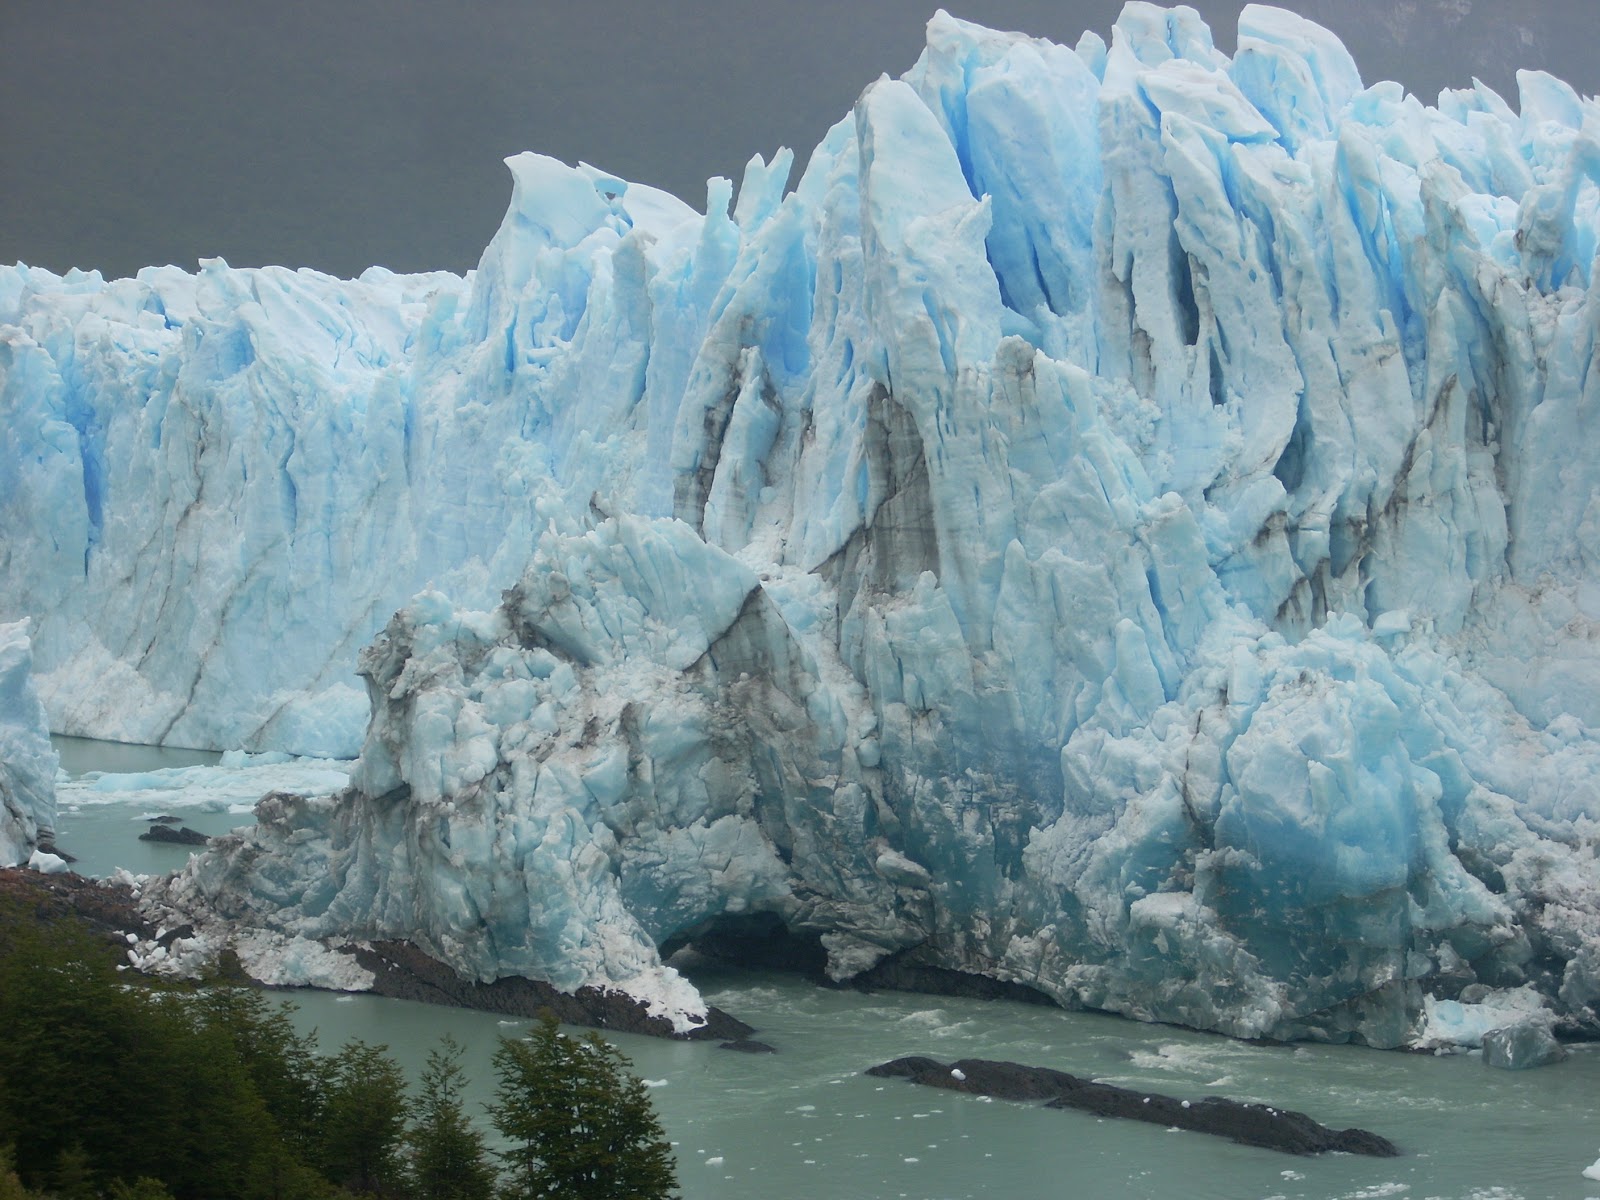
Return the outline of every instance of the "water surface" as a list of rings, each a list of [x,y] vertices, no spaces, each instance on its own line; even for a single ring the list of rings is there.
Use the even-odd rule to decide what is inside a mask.
[[[1538,1072],[1512,1073],[1486,1068],[1475,1054],[1440,1057],[1327,1046],[1256,1046],[1185,1030],[1006,1002],[820,989],[780,974],[702,968],[691,975],[712,1002],[751,1022],[779,1053],[749,1056],[703,1045],[610,1034],[646,1081],[677,1156],[684,1197],[777,1200],[999,1197],[1307,1198],[1442,1197],[1499,1200],[1600,1196],[1600,1186],[1580,1177],[1600,1146],[1600,1053],[1585,1052]],[[1335,1127],[1359,1125],[1394,1139],[1404,1156],[1386,1161],[1339,1154],[1300,1159],[1193,1133],[944,1092],[861,1074],[876,1062],[915,1052],[946,1060],[969,1056],[1018,1060],[1193,1099],[1212,1093],[1300,1109]],[[297,992],[297,1025],[317,1029],[328,1050],[351,1036],[386,1042],[411,1074],[446,1030],[464,1044],[473,1105],[492,1095],[491,1055],[498,1036],[521,1035],[527,1022],[370,997]]]
[[[1373,1200],[1380,1197],[1522,1200],[1600,1198],[1600,1185],[1580,1175],[1600,1152],[1600,1047],[1581,1048],[1565,1063],[1523,1074],[1486,1069],[1477,1055],[1431,1056],[1314,1045],[1258,1046],[1175,1028],[1006,1002],[822,989],[783,975],[701,965],[690,972],[709,1000],[752,1024],[779,1053],[747,1056],[704,1044],[612,1035],[646,1081],[676,1153],[685,1200],[897,1200],[1182,1197],[1222,1200]],[[905,1054],[1011,1059],[1193,1099],[1212,1093],[1302,1110],[1328,1125],[1366,1127],[1398,1143],[1404,1157],[1383,1161],[1344,1155],[1294,1158],[1198,1134],[932,1090],[861,1074],[876,1063]],[[90,875],[122,866],[140,874],[182,866],[190,850],[138,842],[154,802],[208,835],[248,822],[252,789],[339,780],[340,764],[251,760],[238,769],[215,767],[189,753],[70,741],[58,840]],[[464,1044],[474,1110],[493,1095],[490,1057],[499,1036],[521,1036],[527,1022],[364,995],[294,992],[297,1026],[316,1030],[329,1053],[350,1036],[386,1044],[412,1077],[446,1031]]]

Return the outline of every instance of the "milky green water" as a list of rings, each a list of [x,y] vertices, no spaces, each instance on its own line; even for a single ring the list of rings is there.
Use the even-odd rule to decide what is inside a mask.
[[[746,1055],[698,1044],[616,1035],[614,1039],[646,1080],[675,1152],[687,1200],[866,1200],[870,1198],[1075,1197],[1317,1198],[1444,1197],[1483,1200],[1600,1197],[1600,1184],[1580,1175],[1600,1154],[1600,1048],[1578,1050],[1564,1063],[1524,1074],[1487,1069],[1476,1056],[1439,1057],[1322,1046],[1267,1047],[1110,1017],[1000,1002],[827,990],[785,976],[698,966],[689,972],[709,1000],[754,1025],[778,1054]],[[1194,1099],[1210,1092],[1302,1110],[1329,1125],[1366,1127],[1398,1143],[1405,1155],[1390,1161],[1339,1155],[1303,1159],[1247,1148],[1202,1135],[936,1091],[861,1074],[868,1066],[904,1054],[1012,1059]],[[369,997],[298,991],[296,1021],[330,1050],[351,1036],[386,1044],[412,1075],[442,1033],[464,1043],[473,1106],[489,1098],[493,1082],[489,1062],[498,1036],[519,1035],[527,1025],[486,1014]],[[137,806],[109,802],[62,814],[59,842],[96,875],[120,865],[141,873],[181,865],[189,852],[136,841],[144,824]],[[248,815],[183,810],[184,822],[209,834],[245,822]],[[190,764],[142,758],[123,770]],[[91,753],[76,770],[105,769]]]
[[[215,765],[222,758],[219,752],[109,742],[84,738],[53,735],[50,740],[59,755],[61,769],[75,778],[92,771],[112,773],[151,771],[171,767]]]
[[[692,975],[712,1001],[751,1022],[779,1053],[759,1056],[620,1034],[613,1037],[645,1079],[676,1152],[686,1198],[1176,1197],[1581,1197],[1600,1194],[1580,1173],[1600,1147],[1600,1054],[1586,1052],[1540,1072],[1516,1074],[1485,1068],[1475,1056],[1440,1058],[1336,1047],[1259,1047],[1177,1029],[1001,1002],[824,990],[775,974],[710,969]],[[881,1060],[911,1053],[1002,1058],[1054,1067],[1194,1099],[1211,1092],[1301,1109],[1334,1126],[1359,1125],[1387,1135],[1406,1152],[1399,1160],[1375,1160],[1343,1155],[1297,1159],[1196,1134],[936,1091],[860,1073]],[[299,1025],[318,1028],[325,1046],[352,1036],[386,1043],[410,1070],[445,1030],[466,1044],[475,1102],[488,1099],[493,1079],[488,1060],[498,1036],[519,1034],[525,1023],[395,1001],[297,994]]]

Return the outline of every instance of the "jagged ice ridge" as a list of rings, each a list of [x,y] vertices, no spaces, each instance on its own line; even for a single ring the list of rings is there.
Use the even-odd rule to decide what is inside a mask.
[[[1593,430],[1600,110],[1549,75],[1521,74],[1518,112],[1481,85],[1425,105],[1390,83],[1367,88],[1333,35],[1280,9],[1246,7],[1231,59],[1192,10],[1129,3],[1107,45],[1090,33],[1073,50],[936,16],[912,71],[871,85],[785,194],[789,152],[710,185],[706,215],[652,189],[528,153],[514,157],[511,208],[474,274],[334,280],[308,271],[158,268],[115,283],[18,267],[0,273],[1,617],[33,616],[40,688],[58,730],[128,739],[362,755],[348,792],[266,798],[256,826],[203,856],[165,890],[169,900],[300,936],[406,936],[472,977],[512,974],[630,989],[694,1020],[698,999],[660,960],[660,948],[760,915],[820,941],[839,979],[893,956],[1029,984],[1062,1001],[1232,1033],[1417,1045],[1472,1040],[1508,1020],[1600,1032],[1600,742],[1600,460],[1585,449]]]

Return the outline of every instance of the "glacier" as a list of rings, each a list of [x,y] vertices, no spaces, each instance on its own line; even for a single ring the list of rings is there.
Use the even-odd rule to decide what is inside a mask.
[[[33,685],[31,644],[28,621],[0,623],[0,868],[26,862],[49,871],[65,861],[42,847],[52,845],[57,806],[55,787],[59,759],[50,742],[46,713]]]
[[[693,1024],[704,1008],[662,953],[724,931],[778,929],[816,946],[839,981],[897,963],[962,971],[1036,988],[1057,1001],[1234,1034],[1420,1047],[1475,1043],[1507,1021],[1572,1038],[1600,1035],[1600,459],[1593,457],[1600,109],[1549,75],[1522,73],[1517,109],[1480,84],[1425,104],[1390,82],[1367,87],[1336,37],[1285,10],[1247,6],[1230,57],[1193,10],[1130,2],[1111,33],[1068,48],[936,15],[912,70],[869,85],[787,191],[789,151],[708,186],[706,212],[588,165],[515,155],[511,206],[475,272],[335,280],[310,271],[149,268],[130,280],[0,269],[0,619],[32,618],[38,687],[57,731],[129,740],[359,758],[347,790],[264,797],[256,821],[149,891],[165,903],[295,938],[407,938],[472,979],[516,975],[631,991]]]

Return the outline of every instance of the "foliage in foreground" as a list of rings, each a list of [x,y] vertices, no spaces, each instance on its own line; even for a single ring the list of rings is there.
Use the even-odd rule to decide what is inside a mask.
[[[643,1086],[619,1052],[596,1036],[568,1039],[548,1016],[528,1042],[502,1040],[493,1060],[501,1078],[489,1118],[512,1146],[498,1155],[510,1170],[502,1188],[482,1134],[464,1111],[460,1047],[448,1037],[430,1054],[413,1099],[387,1049],[352,1040],[331,1058],[318,1054],[314,1035],[297,1034],[285,1009],[251,989],[155,987],[120,975],[113,947],[73,923],[57,923],[42,932],[28,911],[0,909],[0,1143],[0,1200],[196,1200],[224,1196],[248,1200],[328,1200],[359,1195],[425,1200],[522,1200],[527,1197],[666,1197],[676,1186],[671,1156]]]
[[[420,1200],[492,1200],[497,1176],[486,1154],[483,1135],[468,1120],[460,1098],[466,1082],[459,1065],[461,1047],[447,1034],[438,1049],[431,1051],[419,1080],[419,1094],[413,1110],[413,1121],[406,1138],[410,1157],[412,1194]]]
[[[512,1145],[500,1154],[508,1169],[507,1200],[628,1200],[667,1196],[676,1186],[674,1161],[641,1079],[631,1074],[621,1053],[593,1032],[580,1039],[560,1034],[556,1018],[547,1012],[529,1039],[518,1041],[502,1038],[494,1057],[500,1087],[489,1114],[496,1129]]]

